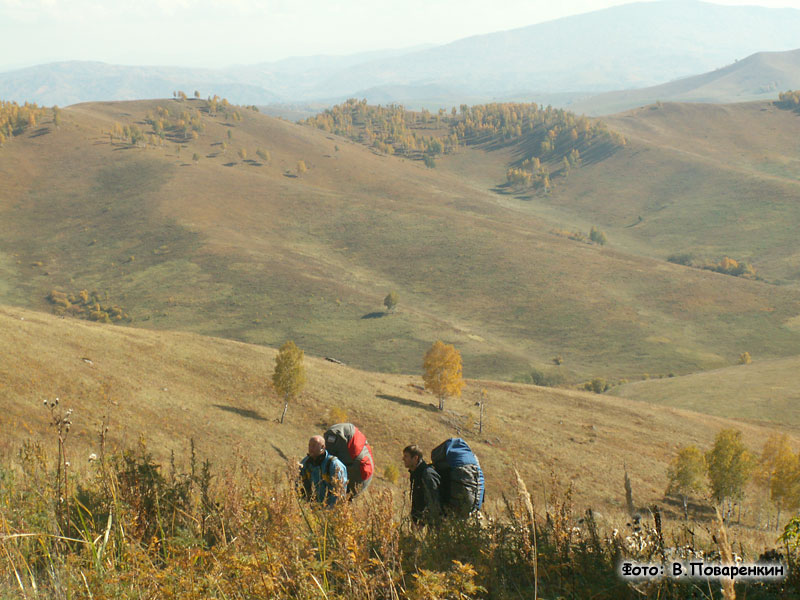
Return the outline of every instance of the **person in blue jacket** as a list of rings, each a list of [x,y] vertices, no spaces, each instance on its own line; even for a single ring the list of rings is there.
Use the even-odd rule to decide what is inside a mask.
[[[332,507],[339,501],[345,499],[348,478],[346,468],[341,461],[326,450],[324,438],[318,434],[310,438],[308,445],[308,454],[301,462],[300,475],[302,487],[301,494],[307,499],[316,501],[328,507]]]

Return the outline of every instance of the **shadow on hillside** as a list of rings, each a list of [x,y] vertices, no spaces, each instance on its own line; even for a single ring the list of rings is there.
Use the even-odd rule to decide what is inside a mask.
[[[376,311],[374,312],[368,313],[362,316],[361,319],[374,319],[381,318],[387,314],[386,312],[380,311]]]
[[[37,138],[41,136],[46,135],[50,133],[50,131],[49,127],[42,127],[30,135],[30,138]]]
[[[279,448],[273,444],[271,444],[272,447],[281,458],[288,462],[290,460],[289,459],[283,451]]]
[[[252,410],[233,407],[232,406],[215,404],[214,407],[224,411],[234,413],[240,416],[253,419],[255,420],[266,421],[267,419],[263,417],[258,413]]]
[[[232,167],[238,164],[236,163],[238,162],[230,162],[223,164],[223,166],[228,167]]]
[[[384,394],[377,394],[376,397],[382,399],[388,400],[402,405],[434,412],[438,412],[438,409],[436,405],[420,402],[415,400]]]
[[[715,520],[715,511],[713,507],[707,504],[689,500],[688,505],[689,514],[691,520],[701,522],[709,522]],[[664,504],[661,507],[662,514],[676,520],[682,520],[684,516],[682,501],[678,496],[664,496],[662,500]]]
[[[491,189],[491,191],[498,194],[509,195],[513,194],[515,190],[510,183],[507,182],[502,184],[497,185]]]

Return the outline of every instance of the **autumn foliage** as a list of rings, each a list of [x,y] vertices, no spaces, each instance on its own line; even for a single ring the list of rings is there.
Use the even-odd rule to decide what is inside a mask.
[[[27,129],[34,127],[40,122],[45,113],[45,109],[34,104],[26,103],[21,105],[15,102],[0,101],[0,146],[6,141],[22,133]]]
[[[272,378],[274,390],[284,397],[284,407],[280,420],[282,424],[288,408],[289,401],[297,397],[304,386],[306,381],[304,363],[304,353],[290,340],[282,345],[275,360],[275,366]]]
[[[423,378],[425,387],[439,398],[439,410],[443,410],[445,397],[459,397],[464,384],[462,376],[462,363],[460,353],[451,345],[447,345],[440,341],[436,341],[426,353],[423,364],[424,370]]]
[[[454,108],[449,112],[443,109],[435,113],[424,110],[417,112],[409,111],[398,105],[373,106],[362,100],[351,99],[307,120],[303,124],[347,137],[387,154],[395,154],[431,163],[434,156],[456,152],[462,146],[493,148],[524,142],[525,153],[506,173],[507,183],[516,186],[531,186],[548,190],[550,186],[550,169],[541,163],[547,161],[558,166],[564,176],[572,168],[580,166],[586,157],[597,158],[625,145],[625,138],[609,129],[601,122],[548,106],[542,107],[534,103],[496,103],[472,106],[462,105],[459,111]]]

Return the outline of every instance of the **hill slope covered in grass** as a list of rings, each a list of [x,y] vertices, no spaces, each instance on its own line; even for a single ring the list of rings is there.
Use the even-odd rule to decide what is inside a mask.
[[[387,465],[400,466],[402,447],[417,442],[426,452],[449,436],[464,436],[479,456],[487,476],[490,507],[501,503],[501,493],[511,487],[514,466],[522,472],[538,504],[552,491],[551,472],[564,489],[572,481],[578,506],[616,512],[624,506],[623,476],[625,467],[633,483],[637,505],[646,506],[661,499],[666,485],[666,467],[678,447],[692,443],[707,448],[720,428],[741,428],[749,446],[758,452],[769,430],[757,425],[609,396],[489,381],[468,380],[462,399],[447,400],[444,413],[436,410],[437,398],[420,390],[421,376],[368,373],[312,357],[306,357],[307,386],[300,399],[290,405],[284,425],[278,423],[283,401],[268,386],[276,354],[272,349],[188,333],[158,332],[63,319],[19,308],[0,307],[0,338],[7,353],[0,367],[0,425],[6,433],[0,444],[2,454],[15,454],[23,440],[39,440],[50,455],[58,444],[42,400],[60,398],[60,407],[74,409],[68,443],[70,459],[79,471],[91,452],[97,452],[104,414],[109,425],[108,442],[112,447],[133,447],[143,436],[156,459],[166,461],[172,451],[183,461],[193,438],[200,457],[210,457],[215,464],[232,462],[239,453],[268,471],[304,455],[308,437],[343,417],[359,425],[373,446],[378,468],[378,489],[405,490],[406,480],[394,486],[382,476]],[[487,396],[485,431],[477,433],[477,401],[484,389]]]
[[[3,274],[0,296],[5,303],[70,313],[68,307],[50,304],[52,290],[68,296],[95,292],[99,307],[86,306],[86,314],[115,306],[139,327],[191,331],[277,347],[288,338],[313,355],[330,355],[359,367],[389,371],[416,372],[426,349],[439,337],[462,350],[467,376],[518,377],[563,356],[562,374],[569,382],[600,375],[611,378],[715,368],[733,363],[744,348],[765,357],[797,354],[800,333],[783,325],[800,313],[800,297],[796,290],[665,263],[668,249],[688,247],[702,236],[712,256],[726,249],[736,258],[750,259],[766,275],[785,272],[789,263],[792,180],[742,168],[734,176],[775,186],[786,193],[772,213],[750,207],[746,196],[725,194],[733,215],[704,227],[704,204],[670,202],[681,208],[674,223],[646,197],[659,181],[676,181],[687,165],[687,153],[636,140],[610,158],[574,170],[547,195],[498,195],[493,189],[518,151],[510,144],[495,149],[465,148],[428,170],[418,161],[386,156],[331,134],[269,118],[250,110],[193,100],[78,105],[61,111],[60,126],[48,120],[0,147],[0,174],[10,185],[0,204],[0,268]],[[590,221],[605,226],[612,241],[603,248],[552,235],[553,226],[588,229]],[[741,244],[750,235],[764,243],[763,259],[750,257]],[[396,314],[384,315],[381,300],[393,288],[401,298]],[[734,239],[730,234],[745,208],[753,226]],[[649,125],[644,118],[626,125],[626,136]],[[634,214],[644,214],[644,224],[626,228]],[[786,124],[793,114],[775,113],[775,124]],[[698,175],[706,173],[708,158],[696,160]],[[653,159],[673,156],[655,163],[662,174],[652,178]],[[619,201],[601,203],[614,192]]]
[[[611,393],[618,396],[669,407],[686,408],[707,414],[721,416],[734,416],[752,421],[796,428],[800,426],[800,388],[797,375],[800,370],[800,357],[761,361],[673,378],[633,382],[614,389]]]
[[[797,254],[795,228],[800,219],[798,203],[800,152],[795,141],[800,133],[798,114],[769,102],[722,105],[663,103],[604,118],[609,128],[625,136],[626,146],[601,162],[571,170],[567,178],[552,172],[553,189],[549,196],[516,189],[510,205],[549,220],[588,229],[593,223],[606,232],[614,248],[629,253],[663,259],[678,253],[691,253],[697,261],[718,261],[725,256],[752,263],[758,275],[772,283],[795,285],[800,279],[800,258]],[[464,176],[481,168],[462,156],[465,166],[458,169]]]
[[[611,92],[577,100],[569,105],[569,110],[594,115],[607,115],[659,102],[681,102],[726,103],[776,99],[780,91],[800,88],[800,49],[783,52],[760,52],[721,68],[705,73],[672,81],[651,87]]]

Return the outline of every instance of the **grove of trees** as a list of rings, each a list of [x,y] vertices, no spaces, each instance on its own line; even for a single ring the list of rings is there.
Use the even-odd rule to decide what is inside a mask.
[[[542,163],[549,162],[559,169],[562,175],[567,175],[570,169],[580,166],[586,156],[598,156],[609,153],[625,144],[625,138],[611,131],[601,122],[548,106],[542,107],[534,103],[496,103],[472,106],[462,105],[457,112],[454,106],[450,113],[442,109],[435,113],[424,110],[416,112],[405,110],[401,105],[373,106],[362,100],[350,99],[302,122],[307,125],[350,138],[384,153],[394,154],[425,161],[428,166],[434,166],[433,157],[454,152],[461,146],[470,145],[491,149],[524,141],[524,154],[506,173],[507,183],[520,186],[550,187],[550,170]]]
[[[0,146],[8,140],[24,132],[26,129],[35,127],[41,120],[47,111],[44,107],[40,107],[34,103],[25,103],[21,105],[15,102],[4,101],[0,100]],[[54,114],[58,114],[56,110]]]
[[[681,496],[685,515],[688,520],[688,498],[693,495],[707,496],[722,508],[723,515],[728,518],[732,515],[734,502],[741,504],[750,483],[754,483],[771,502],[776,512],[774,524],[779,525],[782,511],[796,512],[800,506],[800,456],[792,450],[787,434],[774,433],[766,439],[759,457],[750,451],[743,442],[742,432],[736,429],[722,429],[716,436],[712,447],[706,453],[693,445],[680,448],[668,469],[668,493]]]
[[[780,107],[800,112],[800,90],[790,90],[788,91],[779,93],[779,97],[777,103]]]

